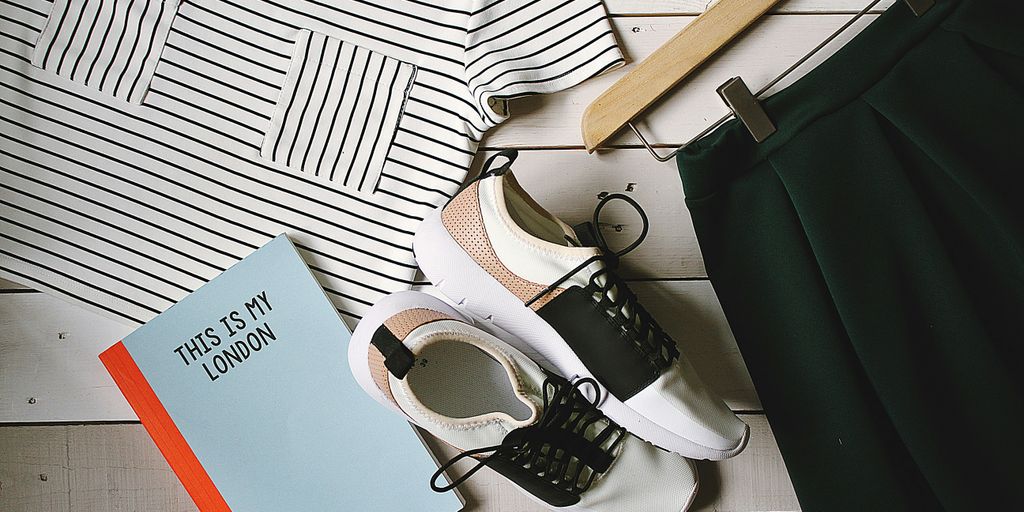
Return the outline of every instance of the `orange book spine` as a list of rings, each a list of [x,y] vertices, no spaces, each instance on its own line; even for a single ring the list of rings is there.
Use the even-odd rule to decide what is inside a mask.
[[[198,508],[201,512],[229,512],[230,508],[171,418],[122,342],[118,342],[98,356],[121,391]]]

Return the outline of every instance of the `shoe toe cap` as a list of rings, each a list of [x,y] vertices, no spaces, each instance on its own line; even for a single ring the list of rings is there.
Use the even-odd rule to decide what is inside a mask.
[[[697,472],[692,462],[679,455],[660,449],[649,443],[630,435],[625,441],[613,464],[606,473],[583,497],[583,506],[589,510],[613,510],[621,512],[679,512],[685,510],[693,500],[698,486]]]
[[[749,435],[749,427],[735,415],[723,401],[707,388],[687,361],[683,360],[673,366],[656,381],[629,400],[627,404],[661,427],[705,449],[709,459],[719,459],[734,455],[744,448]]]

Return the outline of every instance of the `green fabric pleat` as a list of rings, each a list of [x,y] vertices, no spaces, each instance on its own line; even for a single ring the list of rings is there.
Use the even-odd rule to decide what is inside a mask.
[[[732,122],[680,153],[677,162],[708,273],[732,327],[805,510],[1006,510],[1019,508],[1024,487],[1024,450],[1021,438],[1024,409],[1024,115],[1024,9],[1018,2],[942,1],[919,19],[900,1],[838,53],[802,79],[763,103],[780,130],[760,145],[737,122]]]

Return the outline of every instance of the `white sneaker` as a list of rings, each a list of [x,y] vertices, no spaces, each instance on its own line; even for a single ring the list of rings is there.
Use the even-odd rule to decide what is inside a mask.
[[[613,194],[600,200],[592,222],[573,228],[551,215],[526,194],[507,170],[516,154],[510,151],[498,153],[509,161],[496,170],[489,170],[421,224],[414,238],[414,252],[421,270],[438,289],[470,314],[511,334],[510,342],[537,362],[571,378],[594,377],[606,391],[602,411],[632,433],[659,446],[690,458],[718,460],[736,455],[745,447],[750,430],[723,402],[706,388],[686,358],[681,358],[675,343],[658,325],[614,271],[618,257],[635,248],[646,236],[648,221],[641,208],[628,196]],[[645,223],[641,238],[622,251],[611,253],[596,226],[601,207],[611,200],[623,200],[635,207]]]
[[[460,314],[436,298],[417,292],[403,292],[388,296],[374,305],[355,330],[349,347],[349,362],[357,381],[373,397],[463,453],[441,467],[430,482],[435,491],[443,492],[460,484],[485,465],[517,484],[528,496],[554,509],[577,511],[658,512],[686,511],[697,490],[696,472],[690,461],[640,440],[606,418],[586,395],[598,389],[590,378],[571,383],[542,369],[513,347],[462,320]],[[466,457],[478,458],[480,464],[448,485],[438,487],[437,480],[449,466]]]

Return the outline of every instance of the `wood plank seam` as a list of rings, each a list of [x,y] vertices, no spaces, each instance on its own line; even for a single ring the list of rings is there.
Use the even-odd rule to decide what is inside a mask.
[[[568,131],[558,123],[577,123],[579,112],[568,108],[600,90],[603,76],[564,93],[515,100],[511,120],[489,134],[481,144],[481,159],[485,152],[514,147],[525,152],[517,170],[546,203],[570,220],[585,219],[591,212],[597,191],[617,191],[629,182],[640,182],[635,195],[654,211],[661,231],[622,264],[630,282],[664,312],[687,310],[689,315],[705,322],[696,326],[670,319],[678,329],[701,330],[720,325],[708,320],[705,300],[710,289],[696,245],[674,166],[657,167],[640,144],[625,137],[611,140],[612,150],[595,157],[583,157],[576,124]],[[28,421],[0,424],[0,510],[81,510],[141,509],[191,512],[195,509],[137,421],[79,419],[75,421]],[[740,44],[727,48],[727,63],[712,61],[704,80],[712,83],[725,73],[756,77],[772,75],[819,33],[858,11],[868,0],[787,0],[770,13],[752,38],[774,38],[777,55],[766,56]],[[719,482],[702,492],[693,511],[799,510],[798,505],[773,439],[752,445],[744,458],[721,464],[701,464],[702,479],[708,473]],[[0,385],[6,387],[11,374],[2,363],[30,368],[30,359],[42,349],[50,350],[48,357],[90,358],[74,352],[89,347],[81,337],[93,336],[99,347],[112,327],[80,332],[80,325],[109,321],[64,305],[48,312],[56,321],[44,324],[42,314],[22,319],[24,309],[0,310],[0,323],[16,321],[48,330],[35,338],[42,345],[34,352],[0,335]],[[605,0],[620,41],[635,61],[701,12],[708,0]],[[714,85],[702,84],[709,91],[689,90],[653,110],[664,109],[651,120],[656,148],[673,148],[686,134],[687,126],[724,108],[713,94]],[[480,499],[475,510],[538,511],[516,490],[492,477],[471,488]],[[721,356],[706,338],[687,336],[687,342],[697,344],[699,369],[722,371]],[[0,280],[0,308],[4,301],[56,299],[31,289]],[[769,431],[759,404],[748,400],[732,406],[745,420],[756,423],[759,431]],[[51,448],[54,456],[30,465],[27,449],[11,444],[34,444]],[[38,395],[39,401],[29,409],[20,397],[13,397],[22,410],[67,409],[48,396]],[[87,402],[100,395],[75,397],[82,390],[55,389],[66,400]],[[610,236],[629,237],[632,226],[612,213],[610,222],[625,229]],[[733,368],[718,384],[739,387],[739,368]],[[0,387],[0,419],[10,414],[2,400],[14,390]],[[71,343],[62,346],[56,337],[59,331],[71,331]],[[109,405],[98,414],[110,418],[119,414]],[[40,493],[28,498],[16,496],[20,489]],[[44,370],[32,379],[52,380]],[[552,169],[573,169],[552,178]],[[40,473],[48,473],[48,482],[40,481]],[[704,109],[690,108],[704,101]]]

